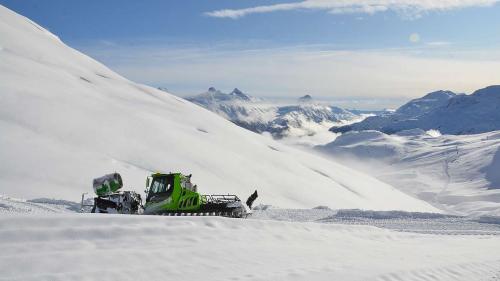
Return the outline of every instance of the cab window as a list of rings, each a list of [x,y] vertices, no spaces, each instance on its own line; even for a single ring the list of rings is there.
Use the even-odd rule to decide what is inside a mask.
[[[172,193],[174,185],[174,176],[172,175],[165,175],[167,176],[155,177],[151,183],[150,192],[148,192],[152,195],[158,194],[165,195],[169,195]]]

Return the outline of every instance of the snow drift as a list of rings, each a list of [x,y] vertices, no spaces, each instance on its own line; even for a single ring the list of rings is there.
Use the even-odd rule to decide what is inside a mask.
[[[125,188],[142,192],[146,175],[152,171],[180,171],[193,174],[193,181],[199,185],[200,191],[208,193],[235,193],[244,198],[257,188],[260,195],[259,201],[283,207],[307,207],[327,205],[333,208],[389,209],[436,211],[429,204],[413,198],[373,178],[332,162],[283,145],[238,127],[226,120],[192,103],[159,90],[132,82],[118,75],[94,60],[68,47],[55,36],[28,19],[0,6],[0,160],[0,193],[23,198],[54,197],[78,201],[81,192],[91,192],[91,181],[94,177],[116,171],[123,175]]]

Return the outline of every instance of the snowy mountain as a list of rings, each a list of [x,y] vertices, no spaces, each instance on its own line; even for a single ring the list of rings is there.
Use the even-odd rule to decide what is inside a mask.
[[[395,114],[399,114],[404,116],[413,117],[417,117],[424,114],[428,113],[437,108],[447,105],[450,99],[456,96],[456,94],[450,91],[441,91],[432,92],[424,96],[424,97],[412,100],[399,108],[395,112]]]
[[[291,136],[302,136],[314,134],[318,131],[317,127],[328,127],[358,118],[356,115],[346,110],[333,106],[315,103],[310,95],[306,95],[298,99],[298,104],[288,105],[278,105],[255,98],[245,94],[236,88],[231,93],[226,94],[214,88],[210,88],[207,92],[186,99],[222,116],[223,117],[242,127],[258,133],[268,132],[274,137],[278,139]]]
[[[419,129],[414,129],[409,131],[402,131],[396,134],[390,135],[375,131],[351,132],[344,134],[328,145],[318,147],[319,150],[352,167],[357,167],[400,189],[405,192],[427,201],[443,209],[460,214],[476,215],[485,214],[500,214],[500,177],[498,172],[500,168],[500,131],[471,135],[438,135],[431,131],[427,133]]]
[[[430,205],[405,194],[374,178],[320,157],[287,146],[240,128],[211,112],[182,99],[154,88],[132,82],[120,76],[98,62],[67,46],[55,36],[30,20],[0,6],[0,167],[0,192],[10,196],[26,198],[49,197],[78,201],[82,192],[91,192],[92,178],[116,171],[122,174],[126,189],[143,191],[145,176],[154,171],[180,171],[193,174],[193,179],[202,193],[234,193],[245,199],[255,188],[259,190],[259,202],[285,207],[309,207],[325,205],[337,208],[390,209],[437,211]],[[244,99],[243,95],[234,92],[234,98]]]
[[[213,87],[209,87],[208,91],[193,97],[185,98],[188,100],[203,106],[206,107],[215,106],[221,103],[226,102],[240,102],[253,101],[257,101],[257,99],[250,96],[242,92],[236,87],[230,94],[226,94],[218,90]]]
[[[429,130],[433,129],[438,130],[444,134],[452,134],[456,135],[465,134],[474,134],[492,131],[500,129],[500,86],[491,86],[476,91],[470,95],[457,95],[448,91],[440,91],[428,94],[422,98],[413,100],[399,108],[395,113],[377,116],[367,118],[361,122],[336,128],[331,129],[335,132],[340,132],[368,130],[376,130],[391,134],[399,131],[417,128],[424,130]]]
[[[312,102],[313,100],[312,96],[311,96],[307,94],[308,95],[305,95],[299,98],[298,101],[303,103]]]

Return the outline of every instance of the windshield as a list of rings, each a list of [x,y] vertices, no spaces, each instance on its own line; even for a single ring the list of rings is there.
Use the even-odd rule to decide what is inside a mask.
[[[148,196],[149,198],[153,195],[162,195],[162,197],[166,196],[168,197],[172,193],[174,185],[174,175],[165,175],[167,176],[156,177],[153,179],[150,190]]]

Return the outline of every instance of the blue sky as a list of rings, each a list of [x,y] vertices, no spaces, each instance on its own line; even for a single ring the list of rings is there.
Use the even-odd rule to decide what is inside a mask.
[[[109,0],[105,1],[27,0],[0,0],[0,4],[30,18],[53,32],[69,45],[95,58],[132,80],[166,88],[179,95],[197,94],[212,85],[227,91],[236,86],[256,96],[294,97],[307,93],[324,98],[343,100],[348,99],[403,99],[419,96],[431,90],[444,89],[467,92],[496,82],[500,58],[500,4],[495,0],[451,0],[429,1],[405,0],[360,0],[332,1],[324,0],[294,1],[202,1],[182,0],[156,1]]]

